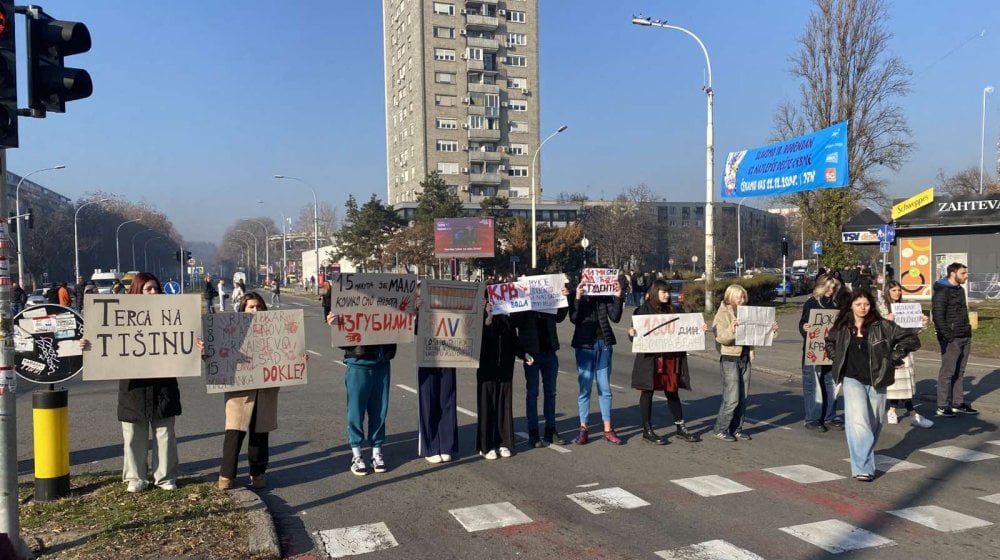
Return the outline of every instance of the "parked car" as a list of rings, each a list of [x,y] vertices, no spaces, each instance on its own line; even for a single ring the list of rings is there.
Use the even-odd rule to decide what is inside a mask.
[[[783,282],[780,282],[775,289],[776,296],[785,296],[792,297],[796,295],[796,287],[791,275],[786,275]]]
[[[46,303],[45,294],[45,289],[34,289],[28,296],[25,307],[30,307]]]
[[[685,284],[683,280],[666,280],[670,290],[671,305],[675,310],[680,310],[685,300],[685,293],[684,295]]]

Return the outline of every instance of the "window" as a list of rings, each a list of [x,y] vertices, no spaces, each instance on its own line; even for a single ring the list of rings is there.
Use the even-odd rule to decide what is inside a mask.
[[[456,106],[457,102],[457,97],[452,95],[435,94],[435,105],[443,107],[451,107]]]
[[[434,59],[441,61],[455,61],[455,50],[451,49],[434,48]]]
[[[449,140],[438,140],[436,145],[437,151],[446,152],[458,152],[458,142]]]
[[[468,124],[470,129],[483,129],[483,116],[479,115],[469,115],[468,120]]]
[[[508,170],[508,175],[512,177],[528,177],[528,166],[510,166]]]
[[[440,72],[435,72],[435,83],[454,84],[456,81],[456,73]]]
[[[433,36],[438,38],[455,39],[455,29],[450,27],[433,26]]]
[[[441,129],[457,129],[457,119],[449,118],[436,118],[435,120],[436,128]]]
[[[433,2],[433,13],[440,15],[454,15],[455,13],[453,4],[446,3],[440,2]]]
[[[515,112],[523,112],[528,110],[527,104],[527,100],[510,100],[508,106],[508,110]]]
[[[438,173],[443,175],[458,174],[459,172],[459,163],[453,163],[439,162],[437,167]]]
[[[510,45],[522,45],[522,46],[527,44],[526,34],[522,33],[508,33],[507,38],[507,44]]]
[[[526,56],[519,56],[507,55],[505,62],[508,66],[526,67]]]
[[[510,121],[510,132],[515,133],[520,133],[529,132],[528,123],[524,122],[516,121]]]
[[[476,186],[471,188],[473,196],[496,196],[497,192],[496,187],[490,186]]]
[[[509,153],[512,155],[526,155],[528,148],[527,144],[511,143],[509,149]]]
[[[467,49],[467,55],[468,59],[473,60],[483,60],[483,49],[479,48],[471,47]]]
[[[528,89],[528,82],[527,78],[517,77],[509,77],[507,83],[507,87],[513,89]]]
[[[507,10],[507,20],[511,22],[520,23],[525,23],[526,19],[525,16],[525,12],[519,11]]]

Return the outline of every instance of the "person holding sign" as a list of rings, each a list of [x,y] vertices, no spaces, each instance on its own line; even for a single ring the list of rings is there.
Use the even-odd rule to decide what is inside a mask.
[[[830,366],[817,364],[811,362],[829,363],[823,356],[810,355],[810,336],[815,336],[811,331],[816,327],[809,322],[814,310],[830,310],[830,315],[834,314],[837,307],[834,298],[840,287],[840,283],[831,275],[823,274],[816,278],[811,297],[807,299],[803,307],[799,323],[799,331],[803,338],[802,359],[802,381],[805,418],[805,427],[810,430],[823,433],[831,429],[844,430],[843,422],[836,418],[836,394]],[[818,337],[823,346],[823,337]]]
[[[842,384],[845,404],[846,436],[851,462],[852,475],[857,481],[868,482],[874,480],[876,466],[874,452],[885,412],[886,388],[894,383],[895,365],[901,363],[906,355],[919,349],[920,341],[916,334],[882,318],[878,313],[873,296],[864,288],[855,288],[843,306],[827,338],[828,350],[833,360],[832,370],[837,382]]]
[[[488,460],[511,457],[514,449],[514,439],[512,403],[513,370],[516,356],[522,359],[527,366],[533,363],[532,356],[525,353],[519,341],[514,323],[508,315],[493,315],[492,302],[486,301],[483,334],[480,355],[480,363],[477,372],[478,407],[478,424],[477,447],[481,455]]]
[[[888,424],[898,424],[897,407],[903,406],[907,412],[914,414],[910,422],[915,426],[923,428],[931,428],[935,423],[915,412],[912,397],[915,393],[914,374],[914,362],[912,354],[907,354],[903,359],[903,364],[895,368],[894,376],[895,380],[893,384],[888,387],[886,392],[888,400],[887,419]],[[902,304],[902,290],[899,282],[891,280],[886,283],[886,290],[877,301],[877,310],[886,320],[896,322],[896,317],[892,310],[893,304]],[[930,319],[921,313],[922,323],[925,328]]]
[[[651,424],[652,403],[654,390],[662,389],[673,417],[677,437],[688,442],[697,442],[698,438],[687,429],[684,423],[682,404],[678,392],[680,388],[691,390],[686,352],[666,352],[662,353],[636,353],[632,373],[632,388],[641,390],[639,407],[643,425],[643,441],[653,444],[662,445],[668,443],[667,437],[656,434]],[[642,304],[634,311],[632,315],[661,314],[668,314],[672,312],[669,286],[663,279],[657,279],[652,284]],[[639,335],[635,328],[631,327],[628,332],[630,340]],[[707,332],[707,325],[703,325],[703,330]]]
[[[603,427],[604,440],[619,446],[624,443],[614,431],[611,420],[612,400],[610,377],[613,349],[617,340],[610,324],[620,322],[623,310],[622,288],[619,282],[614,281],[614,295],[591,296],[586,293],[587,288],[582,282],[576,287],[575,297],[570,300],[570,320],[575,326],[571,345],[575,350],[579,385],[578,406],[580,426],[575,443],[582,445],[588,443],[588,423],[592,386],[596,380]]]

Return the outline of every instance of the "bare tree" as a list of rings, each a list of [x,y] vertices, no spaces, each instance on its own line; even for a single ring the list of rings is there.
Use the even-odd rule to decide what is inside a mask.
[[[883,180],[874,174],[881,166],[897,172],[913,146],[909,141],[910,132],[903,111],[895,102],[909,92],[911,71],[901,59],[888,54],[891,35],[887,28],[888,19],[885,0],[814,0],[816,8],[798,41],[799,49],[790,59],[790,74],[801,80],[800,97],[797,103],[787,102],[779,106],[774,119],[777,139],[786,139],[848,120],[848,153],[849,185],[841,189],[822,189],[789,195],[789,201],[798,207],[805,218],[806,234],[825,243],[824,261],[834,266],[846,266],[854,260],[851,247],[840,242],[839,228],[858,211],[863,200],[874,202],[884,207],[888,202]]]
[[[975,167],[970,167],[950,176],[945,176],[943,171],[939,171],[937,178],[937,183],[936,188],[940,191],[956,196],[975,195],[979,193],[980,180],[979,169]],[[991,193],[1000,192],[1000,185],[995,178],[991,177],[988,173],[984,173],[983,180],[983,189],[984,193]]]
[[[314,212],[317,218],[319,243],[321,247],[330,244],[339,228],[336,208],[322,201],[315,207],[311,204],[301,207],[298,216],[289,216],[292,220],[292,226],[288,232],[306,232],[311,239],[314,230]]]

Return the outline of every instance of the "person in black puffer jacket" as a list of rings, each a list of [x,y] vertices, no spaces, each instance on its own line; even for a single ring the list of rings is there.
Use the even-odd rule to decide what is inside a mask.
[[[979,413],[964,401],[964,391],[963,382],[965,369],[971,350],[971,338],[972,334],[965,293],[963,286],[968,278],[968,270],[965,265],[957,262],[947,266],[947,277],[941,279],[933,285],[932,306],[932,316],[941,350],[942,358],[938,377],[937,400],[937,416],[952,417],[957,413],[974,415]]]

